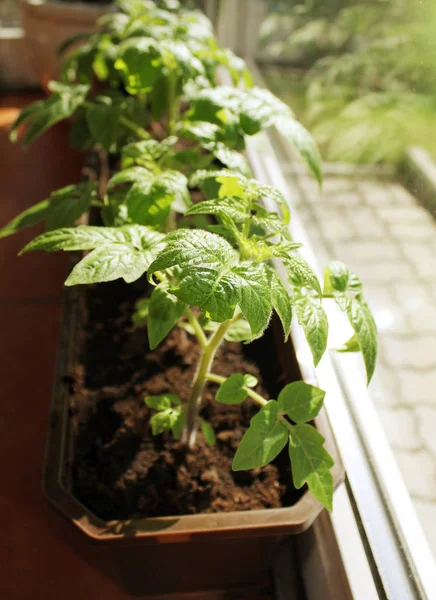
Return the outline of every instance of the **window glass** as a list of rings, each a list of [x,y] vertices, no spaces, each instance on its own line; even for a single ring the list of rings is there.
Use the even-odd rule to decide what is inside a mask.
[[[378,326],[380,353],[376,375],[369,390],[429,541],[436,556],[436,164],[436,5],[431,0],[418,2],[383,0],[271,0],[261,30],[258,48],[258,62],[266,84],[289,105],[316,137],[325,163],[325,182],[321,193],[301,163],[290,161],[288,155],[282,158],[284,172],[296,183],[298,209],[321,265],[333,258],[345,260],[364,282],[367,296]]]

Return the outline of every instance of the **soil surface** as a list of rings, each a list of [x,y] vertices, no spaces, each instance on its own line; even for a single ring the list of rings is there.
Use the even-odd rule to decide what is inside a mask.
[[[182,329],[176,327],[164,342],[153,352],[149,351],[146,327],[131,330],[131,316],[135,301],[145,295],[143,284],[135,283],[128,286],[121,281],[86,288],[83,293],[83,327],[80,333],[80,357],[74,371],[66,378],[70,387],[70,410],[75,432],[73,472],[73,491],[89,509],[105,520],[200,513],[227,512],[288,506],[294,504],[302,493],[293,489],[288,457],[285,450],[271,465],[245,472],[232,472],[231,465],[237,446],[258,407],[249,400],[238,406],[222,405],[213,400],[218,386],[208,384],[201,415],[213,425],[217,438],[216,447],[207,446],[200,432],[195,450],[189,451],[167,433],[152,437],[148,421],[153,412],[144,403],[145,397],[168,392],[177,393],[184,401],[188,398],[199,352],[198,343]],[[248,345],[227,342],[216,356],[213,371],[226,377],[236,372],[253,374],[260,380],[256,390],[267,398],[276,396],[286,382],[274,346],[271,328],[265,338]]]

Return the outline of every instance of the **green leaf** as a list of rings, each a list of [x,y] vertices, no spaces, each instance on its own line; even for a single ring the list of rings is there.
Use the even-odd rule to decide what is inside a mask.
[[[89,254],[84,257],[74,268],[65,282],[66,287],[79,284],[85,284],[112,281],[122,277],[128,284],[140,278],[147,269],[149,264],[143,253],[130,245],[118,243],[105,244],[95,249]]]
[[[233,268],[231,273],[233,285],[240,290],[239,305],[244,316],[250,325],[253,337],[261,335],[268,325],[272,311],[272,303],[266,267],[263,263],[247,263]]]
[[[169,393],[156,396],[150,396],[145,399],[145,403],[151,408],[158,411],[164,411],[170,409],[172,405],[180,406],[181,402],[180,398],[175,394],[171,394]]]
[[[325,276],[325,294],[332,294],[339,307],[347,314],[350,323],[354,330],[357,340],[362,352],[366,370],[368,384],[373,375],[375,369],[377,353],[377,331],[374,319],[362,294],[362,285],[359,279],[344,263],[338,261],[334,261],[328,264]]]
[[[179,410],[177,413],[176,417],[173,422],[171,429],[173,435],[176,439],[180,439],[182,435],[184,426],[185,424],[185,415],[183,411]]]
[[[176,266],[183,270],[200,266],[211,269],[218,270],[224,266],[231,267],[237,261],[237,256],[235,251],[228,242],[218,235],[202,230],[178,230],[167,235],[165,240],[166,244],[164,248],[151,266],[149,272],[150,275],[156,271],[163,270]]]
[[[279,317],[283,328],[285,340],[286,341],[290,334],[292,318],[292,306],[289,294],[283,285],[278,275],[271,269],[268,272],[272,304],[273,308]]]
[[[212,150],[212,152],[219,161],[228,168],[234,171],[238,172],[247,177],[251,176],[251,170],[244,156],[240,152],[229,149],[223,142],[218,142]]]
[[[157,253],[162,246],[164,235],[146,227],[137,225],[131,225],[120,227],[105,227],[87,226],[83,225],[75,228],[64,228],[44,233],[33,240],[20,252],[22,253],[34,250],[43,250],[48,251],[65,250],[69,251],[84,250],[91,250],[103,244],[110,243],[130,244],[135,248],[149,253],[147,258],[150,260],[155,252]]]
[[[328,319],[319,299],[308,296],[297,296],[295,303],[296,312],[298,321],[304,330],[305,336],[310,347],[313,357],[315,366],[317,366],[323,355],[327,347],[328,331]]]
[[[235,251],[226,240],[219,236],[203,230],[178,230],[167,235],[165,247],[157,257],[150,267],[148,274],[149,279],[154,272],[165,270],[177,266],[180,270],[179,282],[169,291],[175,295],[184,302],[197,306],[212,320],[222,322],[231,318],[238,301],[238,292],[235,288],[230,270],[237,260],[237,255]]]
[[[221,126],[220,139],[228,144],[232,140],[234,144],[237,138],[235,133],[253,135],[266,128],[275,125],[278,129],[294,146],[308,165],[319,182],[322,183],[321,159],[315,142],[312,137],[302,125],[296,121],[290,108],[284,103],[267,90],[254,87],[244,90],[234,88],[230,86],[219,86],[219,88],[206,89],[192,94],[190,98],[191,108],[188,114],[193,120],[208,121]]]
[[[301,381],[286,385],[279,394],[278,401],[282,409],[293,422],[298,423],[305,423],[314,419],[318,414],[323,404],[325,392],[321,389]]]
[[[347,297],[351,298],[361,293],[363,287],[361,282],[357,276],[341,261],[331,261],[326,269],[324,279],[324,294],[333,294],[338,293],[338,298],[340,299],[346,300]],[[346,292],[347,296],[343,297],[339,294],[345,294]]]
[[[118,57],[115,63],[115,67],[122,75],[127,92],[134,95],[144,93],[150,91],[161,72],[160,67],[161,52],[159,51],[158,42],[151,38],[143,37],[129,39],[121,43],[118,49]]]
[[[26,146],[30,144],[52,126],[60,121],[72,116],[78,107],[82,105],[90,89],[89,85],[68,86],[55,82],[50,82],[49,87],[53,94],[45,100],[36,102],[23,110],[11,128],[11,139],[15,139],[14,132],[20,124],[27,121],[28,123],[24,138],[24,145]]]
[[[251,328],[248,322],[244,319],[240,319],[232,324],[230,328],[227,332],[225,336],[225,341],[236,342],[241,342],[246,341],[252,338]]]
[[[89,208],[91,201],[96,196],[97,184],[93,182],[85,182],[63,188],[51,194],[50,199],[50,204],[46,219],[45,230],[49,231],[66,227],[71,227]]]
[[[121,277],[128,283],[135,281],[147,270],[161,246],[162,235],[145,227],[137,226],[128,226],[117,228],[110,228],[83,226],[78,228],[54,230],[39,236],[24,248],[22,252],[39,249],[48,251],[59,250],[73,250],[94,249],[94,251],[84,257],[74,268],[64,284],[68,286],[72,285],[110,281]]]
[[[298,424],[292,427],[289,442],[289,451],[292,469],[293,481],[295,488],[300,489],[306,482],[312,494],[329,510],[332,511],[333,489],[333,478],[329,469],[333,466],[334,462],[332,458],[327,451],[323,447],[325,440],[313,426],[306,424]]]
[[[348,352],[360,352],[361,350],[357,337],[358,336],[354,333],[348,341],[343,344],[343,346],[336,348],[336,351],[345,353]]]
[[[110,152],[114,151],[119,135],[119,119],[121,112],[121,105],[113,102],[110,97],[99,97],[100,103],[95,102],[86,108],[86,117],[89,130],[95,142],[103,147],[106,151]]]
[[[290,141],[295,148],[306,162],[319,183],[322,184],[323,178],[321,158],[318,148],[314,139],[310,133],[297,121],[290,117],[278,119],[275,124],[279,132]]]
[[[149,422],[152,430],[152,435],[158,435],[172,428],[176,421],[176,417],[173,410],[169,409],[170,410],[160,411],[158,412],[151,417]]]
[[[153,139],[132,143],[122,148],[122,167],[124,169],[136,163],[143,165],[149,168],[164,157],[167,154],[177,141],[177,137],[171,136],[160,142]]]
[[[273,400],[267,403],[251,421],[248,429],[244,435],[240,443],[233,461],[232,468],[234,471],[250,469],[264,466],[269,463],[279,454],[286,444],[288,440],[288,429],[279,419],[280,408],[277,402]]]
[[[119,172],[111,179],[108,185],[109,190],[120,184],[133,183],[125,199],[129,217],[138,224],[151,226],[162,225],[169,213],[171,206],[179,212],[184,213],[191,203],[187,183],[187,178],[179,171],[168,170],[155,174],[151,171],[141,166],[134,166]]]
[[[202,188],[207,184],[208,180],[213,179],[217,181],[220,185],[219,190],[219,198],[231,197],[235,197],[243,199],[247,198],[246,190],[248,182],[244,176],[229,170],[222,169],[220,170],[198,170],[191,178],[191,186],[198,186]]]
[[[28,208],[16,217],[0,230],[0,238],[8,236],[23,228],[29,227],[41,221],[46,217],[50,203],[49,199],[46,199]]]
[[[154,288],[150,299],[148,317],[148,336],[151,350],[155,349],[174,327],[184,311],[185,305],[172,295],[167,292],[161,285]]]
[[[146,324],[147,319],[149,310],[149,306],[150,298],[139,299],[135,304],[135,310],[132,316],[132,324],[133,330]]]
[[[247,393],[244,388],[246,385],[246,381],[244,375],[240,374],[232,374],[225,382],[220,385],[216,395],[216,400],[223,404],[240,404],[246,399]]]
[[[201,429],[207,445],[210,446],[214,446],[216,443],[216,438],[214,430],[210,423],[206,421],[203,419],[201,419]]]
[[[320,284],[316,275],[306,261],[302,258],[298,256],[290,255],[288,251],[283,251],[281,247],[279,247],[276,256],[282,258],[291,282],[295,287],[305,287],[313,290],[320,296],[322,296],[322,292]],[[290,251],[295,250],[292,246]]]

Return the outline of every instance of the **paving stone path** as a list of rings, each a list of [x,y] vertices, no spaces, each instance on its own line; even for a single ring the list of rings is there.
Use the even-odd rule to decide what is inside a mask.
[[[378,325],[380,350],[377,370],[369,390],[436,558],[436,222],[432,217],[405,188],[390,176],[376,175],[363,172],[327,175],[321,195],[316,184],[305,172],[298,170],[292,174],[287,171],[299,191],[297,208],[321,265],[334,258],[344,260],[364,282],[366,295]],[[283,167],[285,174],[287,167],[285,161]]]

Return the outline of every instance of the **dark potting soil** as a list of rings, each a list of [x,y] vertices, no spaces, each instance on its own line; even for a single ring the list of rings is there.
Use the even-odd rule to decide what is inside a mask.
[[[197,342],[183,330],[176,327],[164,342],[153,352],[149,351],[146,328],[131,330],[131,316],[136,300],[144,296],[144,290],[139,283],[127,285],[120,281],[87,288],[83,295],[84,325],[80,333],[80,358],[71,379],[70,412],[75,430],[73,476],[74,492],[85,506],[105,520],[235,511],[280,507],[294,504],[302,494],[293,487],[286,449],[270,466],[243,472],[232,472],[231,465],[238,444],[258,408],[249,400],[237,406],[222,405],[213,400],[218,386],[209,384],[204,395],[202,415],[214,428],[217,438],[216,447],[207,446],[200,432],[195,450],[188,450],[168,433],[152,437],[148,422],[152,412],[144,403],[145,397],[169,392],[176,393],[184,400],[188,398],[199,352]],[[259,380],[257,391],[267,398],[276,396],[286,382],[274,346],[273,334],[270,329],[265,337],[251,344],[226,343],[217,354],[212,371],[226,377],[234,373],[253,373]]]

